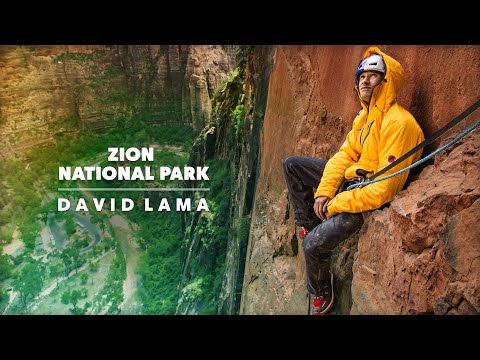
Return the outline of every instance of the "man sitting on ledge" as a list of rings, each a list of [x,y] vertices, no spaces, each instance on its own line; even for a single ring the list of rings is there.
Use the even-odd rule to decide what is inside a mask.
[[[382,52],[376,47],[370,47],[364,54],[355,75],[355,87],[362,109],[353,121],[353,126],[341,148],[329,161],[301,156],[291,156],[283,161],[285,177],[297,225],[302,227],[300,234],[305,255],[307,275],[307,291],[314,295],[313,314],[322,316],[332,308],[334,301],[334,277],[330,270],[330,258],[335,247],[358,231],[364,223],[362,212],[377,209],[389,202],[401,191],[408,177],[408,171],[389,179],[366,186],[344,191],[350,182],[360,177],[371,176],[390,164],[424,140],[424,135],[415,118],[395,100],[404,83],[405,73],[399,62]],[[410,165],[420,159],[422,151],[418,152],[384,174],[385,177]]]

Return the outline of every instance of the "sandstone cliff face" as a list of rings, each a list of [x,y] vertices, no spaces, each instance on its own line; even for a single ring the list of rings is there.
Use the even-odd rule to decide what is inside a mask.
[[[218,95],[215,99],[215,114],[211,124],[204,129],[194,144],[189,161],[189,166],[205,166],[207,160],[215,159],[221,162],[221,168],[212,169],[212,180],[202,186],[212,188],[208,198],[215,208],[215,213],[185,215],[186,230],[182,247],[183,273],[180,289],[184,289],[205,277],[201,270],[205,267],[220,283],[220,288],[214,287],[214,299],[207,301],[189,301],[180,290],[177,314],[193,314],[204,313],[205,309],[213,306],[217,314],[238,314],[241,300],[248,234],[259,171],[261,165],[259,151],[263,122],[267,100],[269,79],[274,51],[274,46],[243,46],[240,64],[226,86],[218,89]],[[218,187],[219,179],[215,179],[220,174],[222,183]]]
[[[252,53],[247,65],[245,87],[245,118],[241,133],[240,153],[233,158],[233,162],[239,165],[234,177],[232,198],[233,228],[237,229],[250,224],[252,220],[251,216],[255,197],[257,184],[261,166],[260,148],[263,123],[268,97],[268,86],[272,69],[272,62],[275,49],[271,46],[258,46]],[[238,231],[234,231],[228,242],[227,247],[225,274],[220,296],[222,302],[218,313],[231,314],[239,314],[241,300],[248,242],[248,235],[242,236]]]
[[[337,279],[335,287],[337,301],[332,313],[374,313],[378,314],[417,313],[479,313],[478,246],[478,142],[474,133],[460,145],[437,158],[434,165],[424,168],[422,174],[385,209],[372,212],[359,234],[346,241],[337,248],[333,257],[332,267]],[[246,261],[241,314],[307,314],[304,258],[301,244],[296,237],[294,220],[283,176],[282,160],[291,155],[302,155],[328,159],[338,150],[351,126],[353,118],[360,108],[353,86],[353,75],[361,56],[368,46],[277,46],[270,80],[267,105],[261,137],[261,169],[252,214],[252,223]],[[400,92],[398,101],[414,115],[427,136],[433,133],[477,100],[480,81],[480,46],[383,46],[379,48],[403,64],[407,76],[404,89]],[[457,70],[458,64],[462,64],[462,71]]]
[[[7,157],[25,149],[54,141],[53,135],[57,129],[52,129],[51,125],[55,120],[78,116],[78,109],[70,81],[75,82],[74,78],[67,75],[64,61],[55,60],[58,55],[72,51],[82,55],[103,48],[96,46],[80,46],[76,47],[64,46],[0,46],[0,128],[2,152],[0,156]]]
[[[401,193],[388,209],[374,212],[363,227],[358,243],[358,249],[353,266],[352,296],[353,300],[352,314],[476,314],[480,313],[480,242],[478,238],[480,231],[480,184],[480,139],[474,131],[457,146],[450,148],[435,159],[435,164],[426,168],[417,180]]]
[[[18,155],[32,147],[54,142],[61,133],[88,129],[98,131],[114,126],[119,119],[127,119],[134,115],[144,117],[153,124],[169,122],[191,124],[194,129],[200,129],[210,120],[212,92],[235,66],[231,46],[128,45],[124,46],[0,46],[0,125],[2,157]]]
[[[199,131],[209,122],[212,110],[211,103],[214,91],[221,82],[225,80],[228,73],[233,70],[235,64],[232,46],[200,45],[193,46],[183,45],[159,45],[155,46],[121,46],[117,48],[122,64],[127,70],[127,76],[137,98],[141,99],[142,103],[152,123],[164,123],[170,121],[183,124],[191,124],[194,130]]]

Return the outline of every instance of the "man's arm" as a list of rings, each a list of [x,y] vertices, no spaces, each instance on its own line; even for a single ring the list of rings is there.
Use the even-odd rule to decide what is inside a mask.
[[[345,170],[358,160],[359,156],[354,149],[355,140],[355,126],[353,126],[352,130],[348,133],[345,141],[339,150],[327,163],[320,183],[314,196],[315,198],[322,197],[327,197],[331,199],[334,197],[337,190],[341,183],[343,182]]]
[[[401,190],[407,179],[409,171],[403,173],[392,178],[369,185],[363,188],[358,188],[340,193],[328,203],[327,208],[330,216],[343,212],[356,213],[375,209],[392,200]],[[378,170],[382,169],[390,164],[388,160],[392,155],[397,159],[424,140],[423,133],[413,118],[405,121],[398,121],[390,123],[388,127],[383,131],[379,144],[379,165]],[[410,165],[421,157],[421,150],[414,155],[407,159],[384,174],[380,177],[385,177]]]

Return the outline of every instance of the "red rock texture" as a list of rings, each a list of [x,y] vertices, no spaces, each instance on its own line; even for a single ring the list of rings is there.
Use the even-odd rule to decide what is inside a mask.
[[[302,248],[295,235],[296,230],[283,175],[282,160],[291,155],[311,156],[328,159],[338,150],[351,126],[354,116],[361,109],[354,91],[354,74],[361,56],[370,45],[357,46],[277,46],[271,75],[261,143],[261,169],[252,217],[252,228],[247,256],[241,312],[247,314],[306,314],[305,269]],[[436,181],[431,179],[427,167],[422,175],[425,196],[408,188],[388,209],[373,211],[359,236],[357,252],[357,237],[353,237],[337,248],[332,265],[337,277],[337,303],[332,313],[421,313],[468,312],[478,306],[478,271],[474,272],[479,258],[465,257],[475,240],[474,209],[478,206],[472,183],[479,183],[479,173],[471,167],[470,179],[464,175],[461,187],[458,179],[452,183],[443,181],[445,170],[435,170]],[[427,137],[477,100],[480,86],[480,46],[409,46],[375,45],[402,63],[406,73],[405,85],[398,98],[399,103],[413,113]],[[456,178],[456,169],[470,159],[468,152],[457,154],[458,160],[446,159],[441,166],[452,168],[450,178]],[[453,266],[459,260],[464,268],[470,260],[471,270],[463,269],[463,278]],[[414,207],[419,206],[407,216],[400,206]],[[351,265],[357,253],[353,268],[353,287]],[[461,234],[461,240],[452,234]]]
[[[478,134],[472,133],[463,143],[436,160],[435,164],[426,168],[418,179],[399,195],[388,209],[373,212],[365,224],[360,235],[353,270],[352,294],[353,298],[352,313],[369,314],[390,314],[459,313],[463,314],[480,313],[480,242],[478,238],[480,231],[480,183],[480,141]]]

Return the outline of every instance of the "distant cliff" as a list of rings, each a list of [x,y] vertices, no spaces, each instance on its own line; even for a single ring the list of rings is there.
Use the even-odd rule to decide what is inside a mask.
[[[200,135],[194,145],[190,156],[189,165],[194,166],[214,165],[209,170],[213,178],[202,186],[211,188],[208,198],[214,209],[211,214],[207,213],[189,215],[185,216],[186,230],[182,247],[183,251],[183,274],[179,295],[178,314],[198,314],[207,311],[222,314],[239,314],[243,283],[246,251],[257,182],[260,171],[260,147],[265,110],[267,103],[269,81],[275,46],[241,46],[237,54],[238,66],[225,85],[217,89],[217,95],[214,100],[214,114],[211,122]],[[187,295],[192,287],[203,290],[202,299],[192,299]],[[210,298],[204,293],[211,294]]]
[[[337,278],[335,287],[337,301],[332,313],[375,314],[461,314],[480,313],[480,264],[479,219],[480,174],[478,130],[451,149],[442,153],[424,167],[413,172],[410,185],[385,209],[371,212],[360,233],[339,246],[334,253],[333,270]],[[296,236],[293,214],[283,176],[282,160],[291,155],[303,155],[328,159],[338,150],[351,126],[353,118],[360,108],[353,86],[353,75],[361,56],[368,46],[277,46],[275,52],[263,125],[259,132],[260,171],[253,205],[240,314],[306,314],[305,264],[301,244]],[[406,83],[397,100],[414,115],[427,137],[479,99],[480,77],[480,46],[378,46],[402,64],[406,73]],[[426,154],[453,137],[459,128],[426,150]],[[464,122],[470,124],[479,119],[477,113]],[[239,198],[234,206],[241,208],[243,199]]]
[[[173,122],[191,125],[193,129],[199,130],[209,122],[212,110],[211,105],[214,90],[235,66],[232,46],[142,45],[110,46],[59,46],[0,46],[0,125],[2,157],[15,156],[32,147],[55,142],[56,137],[66,132],[70,133],[85,130],[99,131],[115,126],[116,122],[139,116],[153,124]]]

